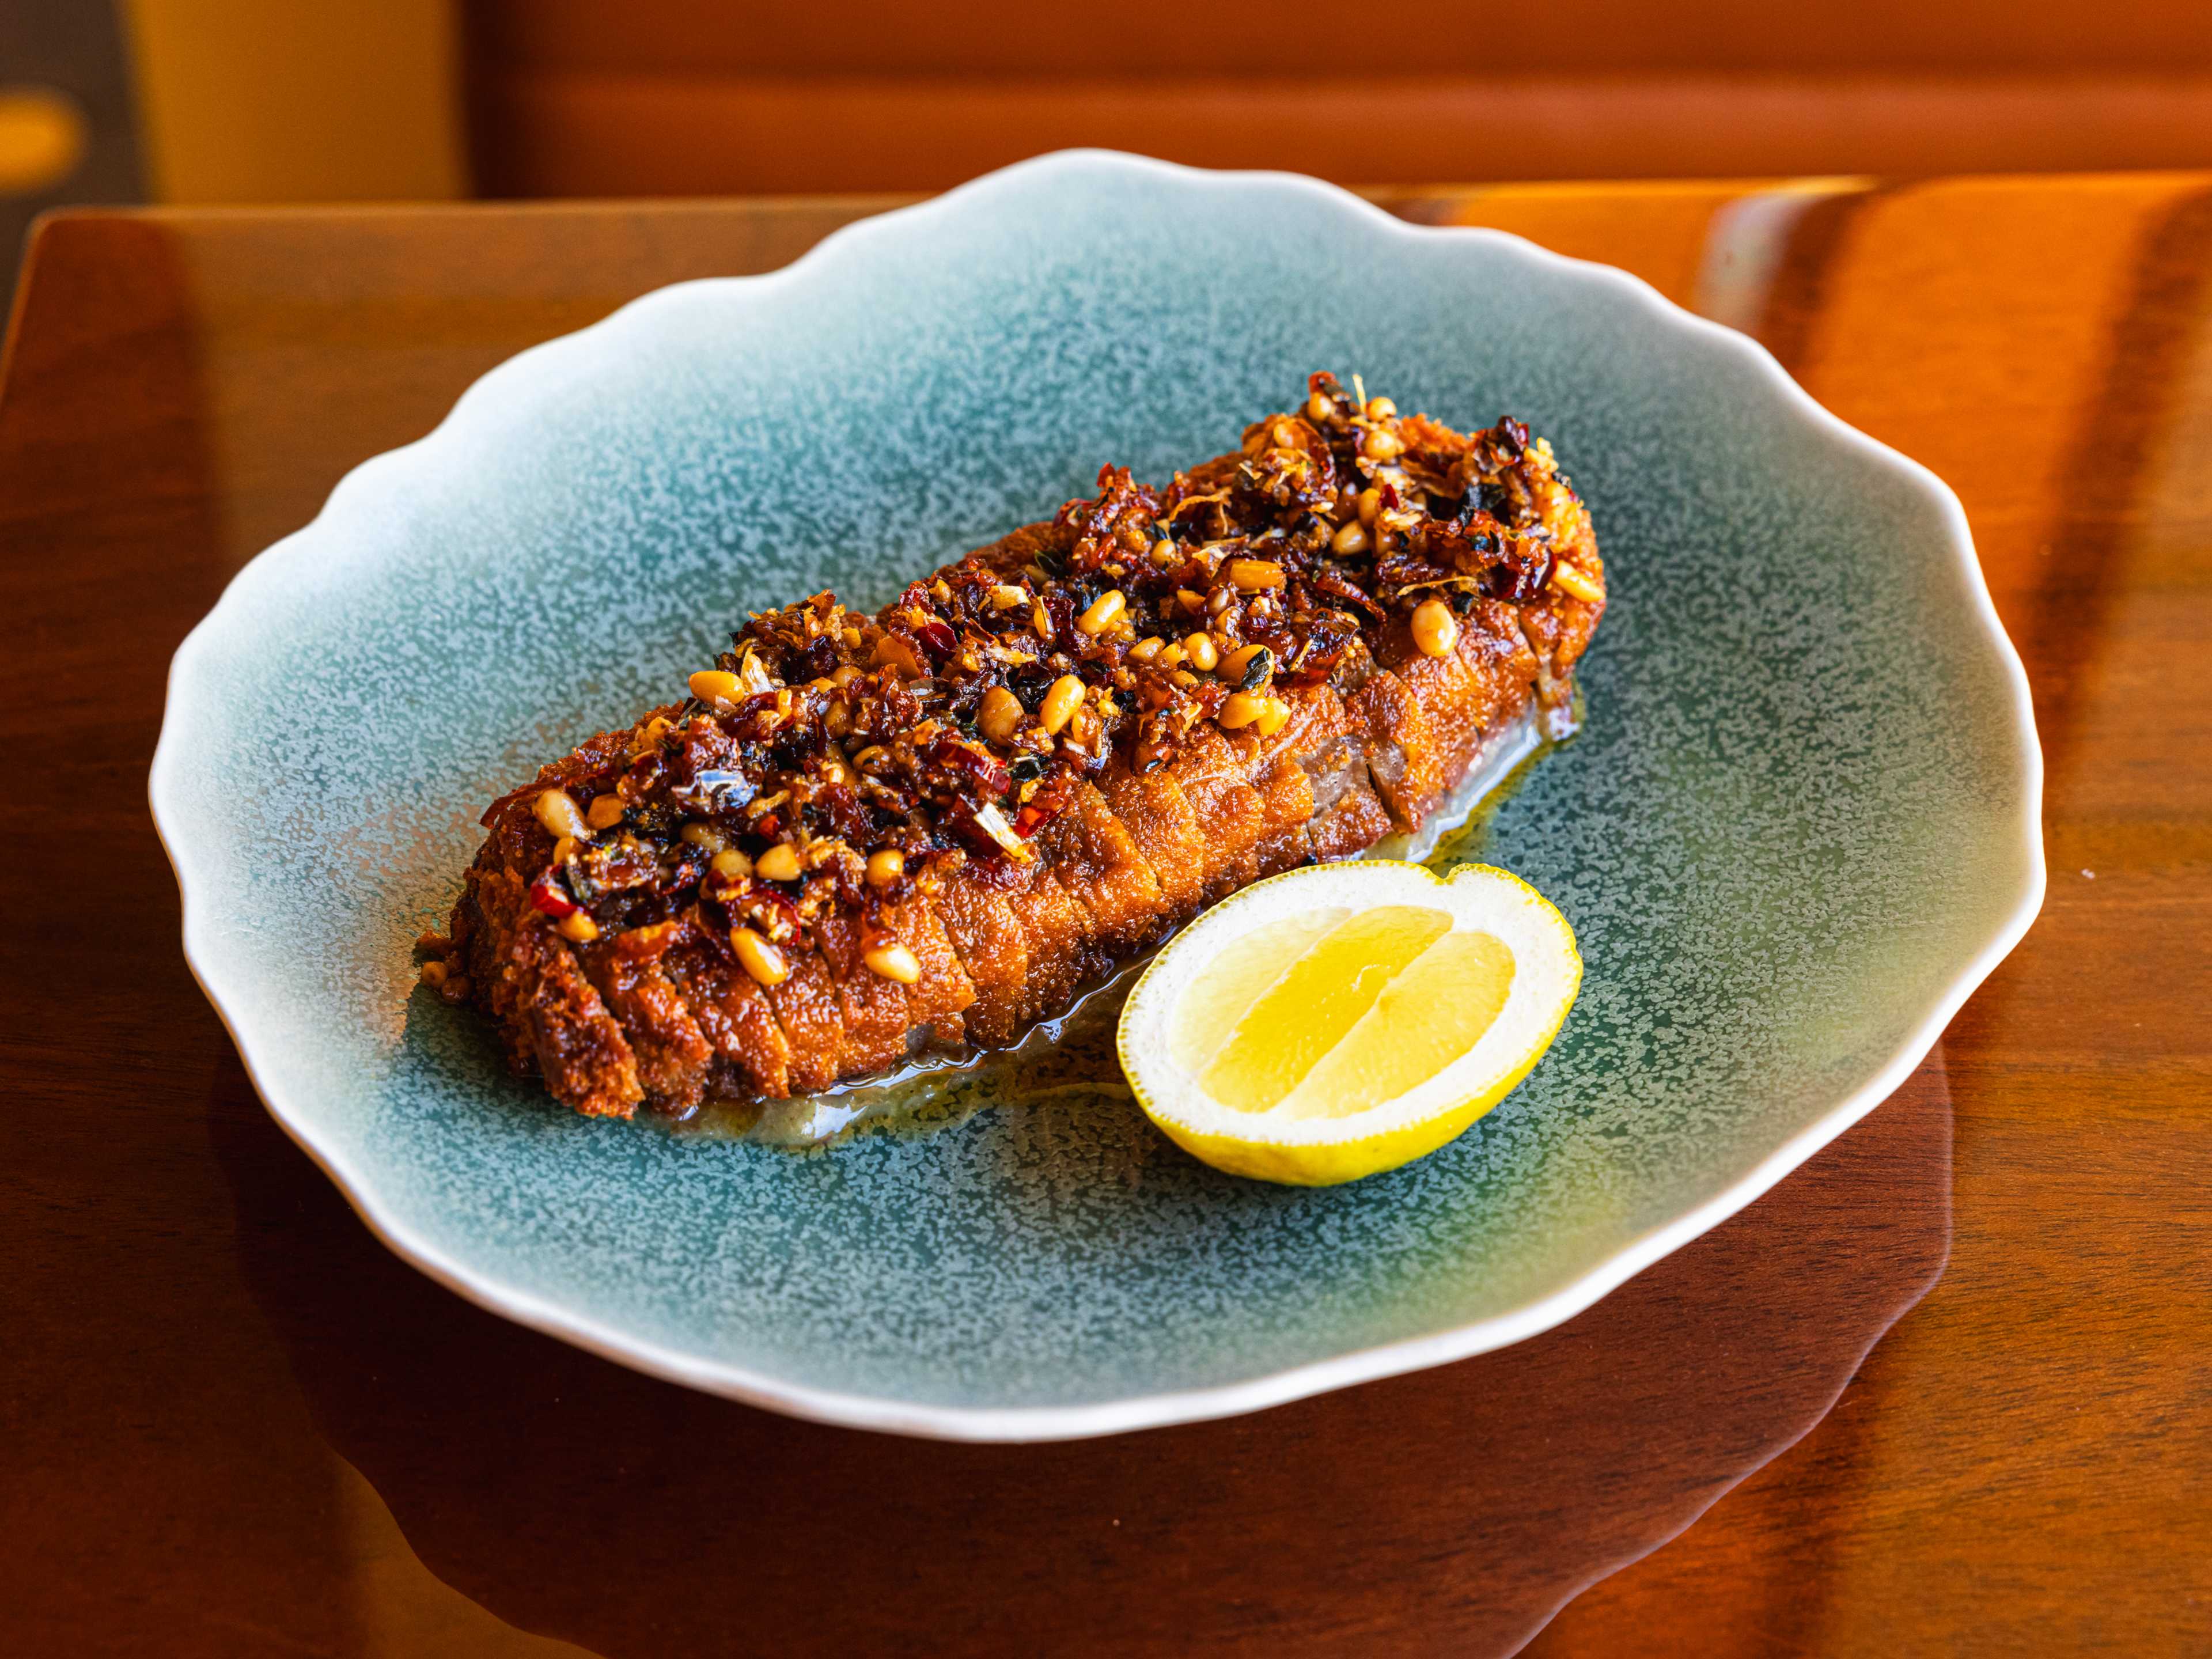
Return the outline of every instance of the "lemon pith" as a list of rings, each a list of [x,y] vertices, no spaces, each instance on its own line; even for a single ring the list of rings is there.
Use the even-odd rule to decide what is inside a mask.
[[[1123,1011],[1120,1032],[1121,1063],[1140,1105],[1160,1128],[1194,1156],[1232,1173],[1296,1184],[1332,1184],[1400,1166],[1450,1140],[1520,1082],[1542,1055],[1575,999],[1582,969],[1570,927],[1543,896],[1505,871],[1468,866],[1444,882],[1419,866],[1375,860],[1305,869],[1255,885],[1218,907],[1164,950],[1136,984]]]

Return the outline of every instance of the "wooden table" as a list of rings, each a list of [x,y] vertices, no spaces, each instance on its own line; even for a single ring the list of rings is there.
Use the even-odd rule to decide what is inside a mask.
[[[1638,272],[1674,298],[1757,333],[1837,413],[1936,468],[1965,498],[2001,613],[2028,662],[2049,767],[2050,898],[2035,931],[1965,1010],[1915,1084],[1760,1203],[1558,1331],[1516,1350],[1233,1421],[1060,1448],[943,1448],[793,1424],[640,1377],[479,1313],[386,1255],[264,1114],[176,951],[177,900],[143,807],[168,653],[247,557],[308,518],[347,467],[423,432],[483,368],[665,281],[773,267],[880,201],[72,216],[47,223],[33,248],[0,386],[0,611],[9,623],[0,718],[22,761],[0,813],[14,866],[0,1064],[15,1122],[0,1179],[0,1648],[44,1654],[909,1652],[1507,1652],[1595,1577],[1527,1650],[1553,1656],[2212,1651],[2212,178],[2142,178],[1432,190],[1382,198],[1413,219],[1494,225]]]

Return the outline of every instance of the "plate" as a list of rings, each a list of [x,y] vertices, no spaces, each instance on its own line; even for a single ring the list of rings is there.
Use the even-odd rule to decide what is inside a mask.
[[[668,288],[494,370],[429,437],[349,475],[314,522],[250,564],[176,655],[150,796],[185,896],[185,949],[272,1112],[398,1254],[482,1304],[638,1368],[785,1412],[873,1428],[983,1441],[1070,1437],[1224,1414],[1503,1346],[1553,1325],[1762,1193],[1894,1089],[2031,920],[2041,898],[2040,768],[2024,675],[1990,605],[1960,506],[1940,481],[1820,410],[1755,343],[1675,308],[1637,280],[1486,231],[1414,228],[1315,181],[1079,153],[1047,157],[841,232],[783,272]],[[1105,1067],[927,1134],[870,1134],[823,1156],[580,1119],[506,1073],[484,1025],[413,987],[412,938],[443,922],[487,800],[576,739],[663,698],[744,613],[828,586],[872,607],[916,573],[1088,491],[1107,459],[1153,477],[1221,449],[1326,367],[1466,428],[1513,412],[1550,437],[1595,514],[1613,604],[1584,669],[1588,724],[1497,806],[1479,851],[1549,895],[1575,925],[1588,969],[1578,1007],[1528,1083],[1461,1139],[1410,1168],[1334,1190],[1285,1190],[1218,1176],[1155,1135]]]

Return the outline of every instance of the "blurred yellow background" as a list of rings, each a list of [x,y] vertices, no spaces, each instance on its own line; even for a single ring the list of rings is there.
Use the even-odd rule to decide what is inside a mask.
[[[459,92],[459,27],[452,0],[125,0],[122,9],[137,89],[148,192],[160,201],[201,203],[448,198],[468,193]]]

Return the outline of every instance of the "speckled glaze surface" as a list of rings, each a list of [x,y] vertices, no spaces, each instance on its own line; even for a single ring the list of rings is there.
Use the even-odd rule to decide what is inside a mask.
[[[1046,158],[842,233],[784,273],[668,289],[486,376],[433,435],[349,476],[315,522],[255,561],[177,655],[151,797],[185,896],[185,949],[271,1108],[395,1249],[467,1296],[630,1364],[782,1410],[871,1426],[971,1438],[1059,1437],[1219,1414],[1503,1345],[1552,1325],[1751,1200],[1883,1097],[2030,921],[2042,893],[2039,760],[2023,677],[1990,606],[1956,501],[1931,475],[1826,416],[1753,343],[1680,313],[1634,280],[1490,232],[1413,229],[1314,182],[1080,154]],[[1465,428],[1512,411],[1549,436],[1595,514],[1613,602],[1585,666],[1588,726],[1511,793],[1474,854],[1529,879],[1571,919],[1588,967],[1578,1006],[1531,1079],[1461,1139],[1413,1167],[1334,1190],[1267,1188],[1216,1175],[1152,1132],[1113,1075],[923,1137],[872,1136],[813,1157],[573,1117],[505,1072],[486,1028],[413,985],[412,937],[444,921],[486,800],[577,739],[669,696],[744,612],[827,586],[873,606],[909,576],[1084,492],[1107,459],[1153,477],[1221,449],[1324,366]]]

